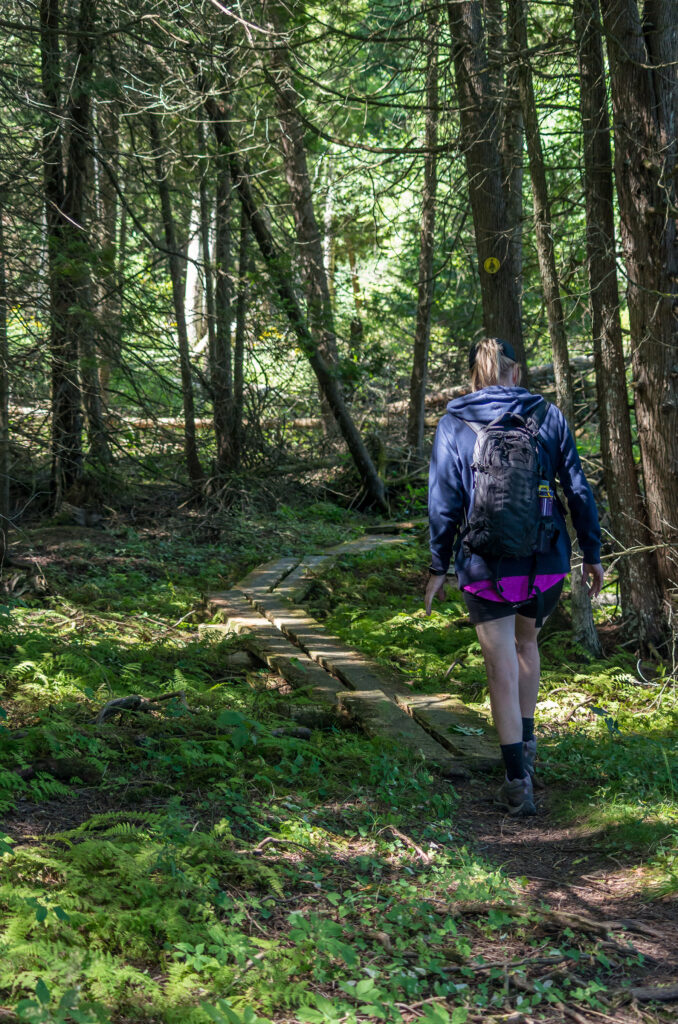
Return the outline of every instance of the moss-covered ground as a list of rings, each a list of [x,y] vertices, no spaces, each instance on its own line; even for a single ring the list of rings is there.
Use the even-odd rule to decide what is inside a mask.
[[[94,531],[52,522],[16,535],[15,554],[29,568],[6,570],[1,640],[0,802],[4,819],[0,860],[0,1019],[8,1021],[188,1024],[278,1022],[423,1021],[427,1024],[564,1019],[563,1005],[586,1020],[668,1020],[661,1008],[633,1010],[623,992],[654,971],[651,953],[633,933],[616,932],[613,940],[560,918],[529,893],[527,881],[479,848],[463,794],[407,757],[349,728],[327,725],[301,740],[289,727],[292,706],[303,711],[304,696],[290,694],[267,669],[232,658],[238,642],[204,626],[204,593],[227,586],[266,557],[310,553],[359,533],[365,521],[330,504],[222,515],[217,523],[189,513],[113,521]],[[547,781],[569,780],[555,813],[561,821],[585,820],[611,851],[625,850],[624,863],[649,859],[652,868],[639,884],[676,888],[674,691],[636,687],[632,659],[623,651],[592,665],[555,630],[544,643],[543,746]],[[479,653],[457,594],[428,621],[421,613],[422,551],[416,540],[406,550],[339,563],[323,576],[309,600],[334,630],[431,690],[458,689],[472,703],[486,700]],[[92,720],[108,700],[132,694],[158,698],[173,694],[146,712],[124,712],[99,725]],[[499,833],[502,821],[493,811],[489,826]],[[565,722],[575,703],[594,698]]]

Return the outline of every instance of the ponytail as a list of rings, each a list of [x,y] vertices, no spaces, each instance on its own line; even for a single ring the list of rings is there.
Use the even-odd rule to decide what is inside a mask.
[[[485,338],[471,348],[470,363],[470,374],[472,391],[476,391],[489,386],[498,384],[502,378],[506,379],[517,364],[516,360],[506,355],[504,349],[505,344],[513,355],[513,349],[497,338]]]

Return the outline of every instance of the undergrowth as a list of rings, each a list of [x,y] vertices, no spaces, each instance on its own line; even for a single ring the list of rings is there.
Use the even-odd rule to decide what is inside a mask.
[[[290,726],[290,699],[271,688],[281,683],[265,667],[233,660],[238,641],[201,625],[204,592],[225,587],[268,555],[308,552],[349,537],[361,520],[332,506],[316,505],[302,515],[284,507],[264,521],[236,521],[212,541],[190,520],[104,531],[36,530],[23,541],[46,579],[45,592],[6,599],[0,643],[2,726],[0,734],[0,803],[5,819],[0,851],[0,1000],[4,1019],[37,1024],[74,1021],[248,1024],[269,1020],[335,1024],[379,1020],[451,1024],[502,1017],[510,1008],[558,1021],[562,1002],[604,1011],[609,994],[643,961],[624,939],[613,954],[592,937],[551,921],[547,908],[524,904],[523,886],[474,850],[457,822],[458,796],[451,786],[397,750],[337,725],[316,729],[304,740]],[[405,551],[342,564],[323,583],[331,627],[416,676],[422,687],[439,687],[450,659],[463,657],[456,679],[471,698],[483,701],[482,675],[469,631],[452,645],[442,616],[426,622],[403,598],[422,569],[415,545]],[[611,793],[626,763],[611,756],[625,744],[626,717],[612,700],[612,684],[600,693],[621,729],[593,750],[583,735],[554,732],[547,746],[550,777],[575,757],[604,762]],[[644,797],[656,815],[658,791],[668,809],[673,752],[668,742],[656,775],[645,773]],[[109,700],[131,694],[161,699],[150,712],[122,712],[99,725],[95,715]],[[646,714],[644,744],[656,744],[664,707]],[[309,699],[296,691],[292,704],[303,711]],[[548,979],[534,974],[533,963],[549,965]],[[654,746],[636,748],[640,765]],[[549,686],[565,678],[554,666]],[[447,609],[464,616],[455,597]]]
[[[601,847],[610,855],[653,855],[647,880],[657,893],[678,892],[678,706],[675,681],[665,679],[661,667],[651,682],[638,673],[636,658],[621,645],[597,661],[571,639],[566,612],[560,609],[546,625],[541,638],[542,682],[537,713],[541,771],[546,781],[555,784],[552,814],[562,821],[599,834]],[[388,547],[360,555],[346,556],[320,572],[308,587],[304,604],[334,633],[385,665],[399,669],[417,692],[459,693],[466,702],[490,711],[482,653],[460,592],[448,586],[445,601],[437,603],[427,619],[423,605],[428,553],[421,535],[398,547]],[[597,616],[604,625],[603,613],[597,610]]]

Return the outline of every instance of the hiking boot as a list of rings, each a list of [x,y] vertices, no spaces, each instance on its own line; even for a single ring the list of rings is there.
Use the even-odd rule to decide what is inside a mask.
[[[536,815],[536,809],[531,776],[526,772],[523,778],[510,780],[506,777],[504,782],[498,793],[498,802],[503,806],[510,816],[516,817]]]
[[[534,788],[541,790],[545,788],[545,784],[536,774],[535,763],[537,747],[537,740],[534,738],[528,741],[523,741],[523,760],[525,771],[529,774]]]

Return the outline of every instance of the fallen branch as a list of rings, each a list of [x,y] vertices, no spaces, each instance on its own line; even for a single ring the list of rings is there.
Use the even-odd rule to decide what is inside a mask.
[[[148,698],[144,698],[138,695],[131,695],[110,700],[104,706],[98,713],[95,718],[90,720],[91,724],[101,724],[120,712],[143,712],[158,711],[158,703],[175,698],[180,699],[183,704],[187,706],[184,690],[180,690],[165,694],[161,694]]]
[[[678,1001],[678,984],[665,987],[634,987],[629,990],[630,996],[640,1002],[659,1001],[663,1002]]]

